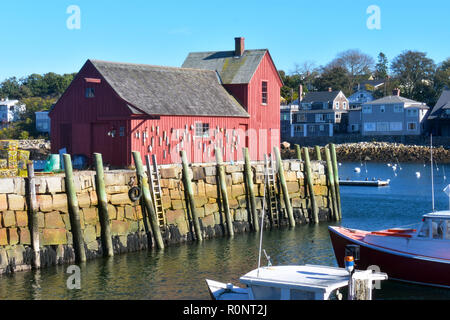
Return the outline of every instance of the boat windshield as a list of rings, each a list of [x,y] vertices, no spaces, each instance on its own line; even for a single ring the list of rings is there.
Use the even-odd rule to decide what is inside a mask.
[[[433,219],[432,222],[432,235],[433,239],[444,239],[446,231],[446,221],[445,221],[438,219]]]
[[[418,237],[425,238],[429,238],[430,234],[430,220],[425,218],[422,224],[421,228],[418,234]]]

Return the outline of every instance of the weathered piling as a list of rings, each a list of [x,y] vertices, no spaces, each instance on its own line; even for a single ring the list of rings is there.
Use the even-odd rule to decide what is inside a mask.
[[[342,220],[341,204],[340,193],[339,180],[338,165],[336,153],[335,144],[330,144],[330,149],[332,161],[334,177],[335,179],[335,186],[337,203],[337,207],[339,215],[337,216],[339,216],[338,220]]]
[[[199,221],[199,216],[196,207],[195,201],[194,194],[189,174],[189,170],[186,153],[183,149],[181,152],[182,164],[183,168],[182,175],[185,192],[190,209],[191,213],[191,217],[193,222],[195,234],[197,241],[202,241],[203,239],[202,233]]]
[[[222,201],[222,207],[224,211],[227,226],[228,236],[234,236],[234,230],[230,211],[229,204],[227,189],[225,174],[225,170],[222,157],[221,148],[215,148],[215,153],[217,165],[217,173],[220,191],[220,197]]]
[[[294,219],[292,207],[288,190],[285,177],[283,163],[281,159],[280,150],[276,147],[274,147],[274,150],[277,162],[277,169],[282,191],[286,209],[288,215],[289,223],[291,227],[295,227],[295,219]]]
[[[318,209],[315,197],[313,181],[312,177],[312,173],[310,160],[308,148],[304,147],[303,149],[304,153],[305,163],[305,178],[307,182],[310,199],[311,206],[313,217],[315,223],[319,223],[318,213]]]
[[[327,166],[327,176],[329,184],[329,188],[331,195],[331,204],[333,215],[333,217],[335,221],[339,220],[339,215],[337,205],[336,193],[334,175],[331,158],[330,152],[328,147],[325,147],[325,155]]]
[[[36,189],[34,173],[34,167],[33,162],[30,161],[27,165],[27,171],[28,177],[27,181],[28,185],[28,214],[29,228],[31,240],[31,244],[33,252],[32,263],[32,267],[35,269],[39,269],[41,264],[40,263],[40,251],[39,230],[38,215],[37,217],[38,207],[36,195]]]
[[[320,147],[319,146],[315,146],[316,159],[319,161],[321,161],[322,160]]]
[[[109,215],[107,206],[108,202],[105,188],[104,175],[103,163],[102,159],[102,155],[98,153],[94,153],[94,158],[96,173],[95,177],[96,191],[97,196],[98,200],[98,208],[99,218],[101,233],[101,240],[103,252],[104,256],[110,257],[114,256],[113,244],[112,243],[111,228],[109,220]]]
[[[164,249],[164,244],[155,210],[153,205],[149,188],[148,179],[145,174],[143,167],[142,160],[140,152],[134,151],[132,153],[136,168],[137,179],[142,192],[143,202],[146,211],[149,217],[151,227],[156,246],[159,249]]]
[[[249,202],[250,206],[249,207],[253,222],[253,227],[254,231],[259,232],[259,224],[257,212],[256,207],[256,199],[254,193],[253,174],[251,166],[249,152],[248,148],[243,148],[243,152],[245,164],[244,168],[245,180],[248,193]]]
[[[85,249],[80,220],[79,207],[76,191],[74,183],[73,172],[71,158],[70,154],[64,154],[63,157],[64,161],[65,179],[66,192],[67,196],[69,213],[70,219],[71,229],[73,237],[73,245],[75,253],[75,258],[77,262],[86,262],[86,254]]]
[[[296,156],[298,160],[303,161],[302,158],[301,150],[300,145],[296,144],[295,143]]]

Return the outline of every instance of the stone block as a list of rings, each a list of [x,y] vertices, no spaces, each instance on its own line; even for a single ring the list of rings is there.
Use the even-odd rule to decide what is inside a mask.
[[[117,212],[116,207],[110,204],[108,204],[107,207],[108,215],[110,220],[113,220],[117,218]]]
[[[91,206],[90,200],[90,196],[88,192],[77,193],[78,206],[81,208],[87,208]]]
[[[5,194],[14,192],[14,187],[15,187],[13,178],[3,178],[1,179],[0,188],[0,194]]]
[[[9,194],[7,195],[8,203],[8,210],[16,211],[17,210],[19,211],[24,210],[25,206],[25,198],[22,196],[13,194]]]
[[[206,203],[204,207],[205,211],[205,216],[207,216],[219,211],[219,208],[217,203],[211,203],[213,204],[208,203],[207,205]]]
[[[118,206],[117,208],[116,206],[117,215],[116,220],[118,220],[123,221],[125,216],[125,212],[124,207]]]
[[[185,205],[183,200],[172,200],[171,207],[175,210],[182,209],[186,206]]]
[[[225,168],[226,173],[231,173],[235,172],[242,171],[242,168],[238,165],[226,165]]]
[[[170,190],[170,198],[173,200],[180,200],[184,199],[184,192],[178,189],[172,189],[174,190]]]
[[[6,211],[8,208],[7,195],[5,194],[0,194],[0,212]]]
[[[238,196],[245,195],[245,189],[244,184],[239,184],[237,185],[232,185],[231,190],[231,194],[229,195],[233,198],[237,198]]]
[[[83,208],[82,210],[84,219],[84,223],[88,225],[94,225],[99,221],[98,216],[97,210],[95,207],[91,207],[89,208]]]
[[[171,204],[172,202],[171,197],[168,195],[163,195],[162,198],[162,204],[164,208],[170,208],[172,204]]]
[[[60,177],[46,177],[46,186],[47,184],[46,191],[49,193],[53,194],[62,192],[62,178]]]
[[[7,229],[5,228],[0,228],[0,246],[4,246],[8,245]]]
[[[44,229],[42,235],[42,245],[54,245],[67,244],[67,240],[66,231],[65,229]]]
[[[321,195],[321,196],[326,195],[327,195],[328,191],[328,190],[327,186],[318,185],[314,185],[313,188],[314,192],[316,196]]]
[[[161,188],[166,188],[173,189],[177,187],[178,181],[174,179],[160,179],[160,184]]]
[[[8,227],[12,227],[16,226],[16,222],[15,215],[14,211],[4,211],[2,215],[2,226],[6,228]]]
[[[125,221],[113,220],[111,222],[111,231],[112,235],[126,235],[128,232],[129,226],[129,222]]]
[[[286,171],[285,174],[285,178],[286,182],[296,182],[297,180],[297,173],[293,171]]]
[[[40,228],[44,228],[45,226],[45,217],[43,212],[39,212],[37,213],[38,223],[38,227]]]
[[[194,197],[195,205],[197,208],[202,207],[206,204],[208,203],[208,198],[204,196],[196,196]]]
[[[98,204],[98,199],[96,191],[89,191],[90,200],[91,206],[97,206]]]
[[[160,168],[160,170],[159,170],[161,178],[178,179],[180,178],[181,168],[177,167],[169,167],[167,168]]]
[[[194,188],[195,192],[195,195],[200,196],[205,196],[205,184],[203,180],[199,180],[196,184]]]
[[[233,185],[234,184],[240,184],[244,182],[244,176],[242,172],[233,172],[231,175]]]
[[[85,243],[88,244],[94,241],[96,241],[97,235],[95,227],[95,225],[88,225],[84,230],[83,234],[83,238]]]
[[[206,176],[205,180],[207,184],[217,185],[215,184],[217,184],[217,180],[216,176]]]
[[[28,215],[26,211],[16,211],[16,223],[18,227],[24,227],[28,226]]]
[[[300,188],[299,183],[295,181],[296,182],[286,182],[287,190],[288,188],[288,193],[295,193],[299,192]]]
[[[104,176],[105,188],[106,186],[117,185],[124,185],[129,181],[126,181],[126,179],[124,175],[111,172],[105,172]]]
[[[128,187],[124,185],[122,186],[115,185],[113,186],[109,186],[105,187],[105,189],[106,193],[111,194],[128,193],[129,188]]]
[[[65,193],[62,193],[58,194],[54,194],[52,197],[52,208],[55,210],[62,211],[68,213],[68,205],[67,196]]]
[[[212,184],[207,184],[209,183],[205,184],[205,195],[208,197],[213,198],[217,198],[218,194],[217,193],[217,186]]]
[[[215,224],[214,215],[210,215],[208,216],[204,216],[206,217],[202,218],[202,223],[204,227],[209,227],[207,226],[214,227]]]
[[[31,241],[30,232],[27,228],[20,228],[18,229],[19,237],[19,243],[23,245],[31,245]]]
[[[167,224],[177,224],[178,221],[185,221],[185,214],[184,210],[166,210],[165,214],[167,222]]]
[[[65,224],[62,218],[60,213],[57,211],[52,211],[54,212],[45,213],[45,228],[48,229],[60,229],[65,228]]]
[[[130,205],[128,205],[124,207],[124,214],[126,219],[132,220],[136,221],[137,219],[134,208]]]
[[[39,207],[39,211],[45,212],[49,212],[53,211],[53,199],[51,195],[38,195],[37,198],[38,205]]]
[[[70,216],[68,215],[70,214],[64,213],[60,215],[63,220],[65,225],[66,230],[70,231],[71,229]]]
[[[111,195],[111,201],[110,199],[111,204],[116,205],[121,205],[132,204],[132,203],[128,195],[128,193],[122,193],[118,194],[115,194]]]
[[[47,189],[46,177],[36,177],[35,180],[36,189],[36,193],[39,195],[40,194],[45,194]]]
[[[203,180],[206,176],[203,167],[192,167],[193,179],[194,181]]]
[[[216,174],[216,167],[214,166],[206,166],[208,167],[204,167],[204,171],[206,176],[215,176]]]
[[[296,171],[294,172],[300,171],[300,162],[292,161],[290,164],[290,170],[292,171]]]
[[[179,221],[179,223],[177,225],[179,231],[181,235],[186,235],[189,231],[188,225],[186,221]]]

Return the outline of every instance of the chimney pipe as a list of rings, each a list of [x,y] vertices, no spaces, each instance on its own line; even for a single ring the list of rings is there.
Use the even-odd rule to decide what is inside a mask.
[[[302,101],[303,97],[303,86],[300,84],[298,88],[298,95],[299,105],[301,101]]]
[[[396,96],[400,96],[400,89],[397,88],[393,90],[393,95]]]
[[[245,50],[245,38],[243,37],[236,37],[235,40],[235,56],[242,56]]]

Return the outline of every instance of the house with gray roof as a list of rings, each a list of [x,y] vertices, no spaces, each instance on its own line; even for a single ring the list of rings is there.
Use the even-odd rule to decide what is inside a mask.
[[[327,91],[315,92],[308,92],[300,101],[299,110],[293,114],[292,129],[292,136],[302,137],[315,136],[333,136],[335,133],[346,132],[347,128],[347,116],[349,108],[349,102],[342,91],[332,91],[331,89]]]
[[[450,89],[445,89],[441,94],[437,102],[431,112],[428,118],[428,121],[431,128],[431,132],[435,135],[442,136],[450,136]]]
[[[426,104],[409,99],[400,96],[400,90],[395,88],[393,95],[384,97],[379,99],[362,104],[361,117],[361,134],[365,136],[370,135],[419,135],[423,133],[425,121],[429,108]]]

